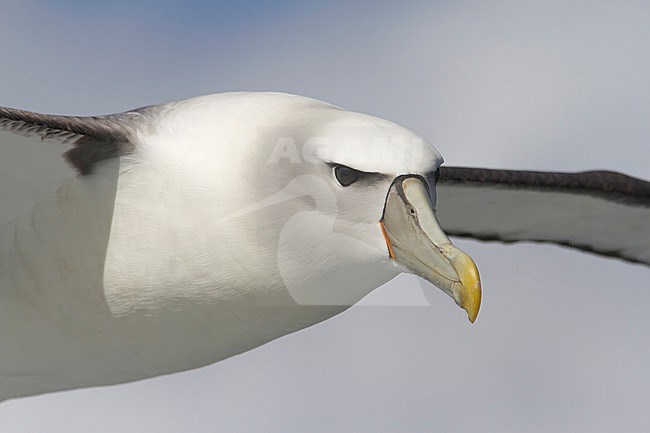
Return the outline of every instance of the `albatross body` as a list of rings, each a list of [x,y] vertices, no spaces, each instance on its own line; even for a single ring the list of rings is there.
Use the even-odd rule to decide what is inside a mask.
[[[227,93],[154,106],[110,116],[90,117],[49,116],[0,107],[0,198],[0,400],[60,390],[125,382],[206,365],[245,351],[338,314],[402,271],[418,274],[443,290],[475,321],[482,296],[478,271],[470,258],[451,243],[437,221],[436,187],[441,198],[438,211],[455,234],[488,239],[546,241],[565,244],[646,264],[650,263],[648,230],[650,193],[647,183],[619,175],[604,178],[601,187],[518,181],[516,176],[508,182],[478,173],[448,169],[452,208],[444,209],[445,183],[438,182],[443,159],[437,150],[416,134],[394,123],[300,96],[275,93]],[[517,222],[508,230],[508,220],[491,208],[483,220],[481,209],[471,207],[487,195],[471,196],[482,187],[509,201],[515,190],[557,196],[577,194],[608,205],[609,213],[584,224],[574,240],[570,229],[553,236],[554,227],[575,215],[565,202],[550,224]],[[610,224],[617,227],[591,244],[590,236]]]
[[[337,314],[400,272],[388,253],[379,223],[392,179],[404,173],[422,174],[437,169],[443,159],[433,148],[402,127],[369,116],[349,112],[315,100],[290,95],[237,93],[202,97],[109,117],[63,121],[92,129],[67,135],[51,128],[38,128],[42,121],[5,120],[2,139],[21,160],[3,160],[2,176],[15,182],[2,185],[13,201],[2,210],[0,277],[0,398],[7,398],[70,388],[123,382],[205,365],[244,351]],[[333,171],[342,164],[369,174],[356,184],[342,187]],[[382,137],[401,140],[406,149],[391,152],[390,143],[373,142]],[[414,151],[417,158],[404,157]]]

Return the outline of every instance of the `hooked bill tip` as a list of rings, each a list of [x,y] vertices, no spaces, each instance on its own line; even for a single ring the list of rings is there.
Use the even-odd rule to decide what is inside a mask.
[[[471,258],[464,253],[460,253],[452,262],[460,278],[461,288],[460,293],[461,303],[461,307],[467,311],[468,317],[471,323],[474,323],[478,315],[480,309],[482,294],[480,278],[477,267]]]

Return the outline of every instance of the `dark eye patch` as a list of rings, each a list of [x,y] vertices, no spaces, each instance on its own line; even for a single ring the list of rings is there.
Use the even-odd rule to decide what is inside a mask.
[[[387,180],[391,178],[389,175],[378,172],[368,172],[355,169],[345,165],[332,162],[328,162],[327,164],[333,172],[333,174],[340,186],[345,187],[352,185],[354,183],[359,182],[364,184],[364,186],[369,186],[381,181]]]
[[[334,166],[334,174],[337,180],[341,186],[346,187],[354,183],[360,178],[363,173],[359,171],[343,165],[338,164]]]

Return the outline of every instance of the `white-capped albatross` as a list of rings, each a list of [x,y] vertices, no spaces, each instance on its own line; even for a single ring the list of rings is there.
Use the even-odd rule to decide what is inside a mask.
[[[314,99],[287,94],[238,92],[205,96],[107,116],[83,117],[45,115],[0,107],[0,400],[66,389],[120,383],[203,366],[234,355],[336,315],[403,270],[419,275],[441,288],[475,321],[482,297],[478,271],[472,260],[449,241],[447,234],[487,240],[551,242],[650,265],[650,183],[618,174],[603,172],[569,174],[440,167],[444,160],[437,150],[414,133],[389,121],[345,110]]]

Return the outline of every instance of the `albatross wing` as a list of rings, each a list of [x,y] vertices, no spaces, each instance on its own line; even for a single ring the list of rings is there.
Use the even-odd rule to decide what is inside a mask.
[[[31,212],[35,204],[56,193],[61,184],[79,174],[84,175],[91,173],[98,163],[128,152],[132,147],[127,137],[129,130],[126,120],[141,115],[137,112],[133,112],[110,116],[84,117],[44,115],[23,110],[0,107],[0,199],[2,203],[0,210],[0,226],[27,212]]]
[[[113,213],[119,168],[117,156],[128,150],[127,129],[123,121],[128,115],[87,118],[42,115],[25,111],[0,107],[0,330],[0,345],[3,349],[0,358],[0,401],[8,398],[62,388],[50,372],[59,370],[69,362],[62,354],[73,353],[73,342],[81,338],[79,332],[93,327],[91,318],[105,311],[102,288],[104,263]],[[101,336],[102,328],[88,332]],[[77,368],[91,364],[83,361]]]
[[[443,167],[441,179],[438,185],[438,214],[443,228],[451,235],[488,241],[515,242],[523,241],[553,243],[620,259],[650,265],[650,182],[610,171],[592,171],[577,173],[543,172],[452,167]]]

